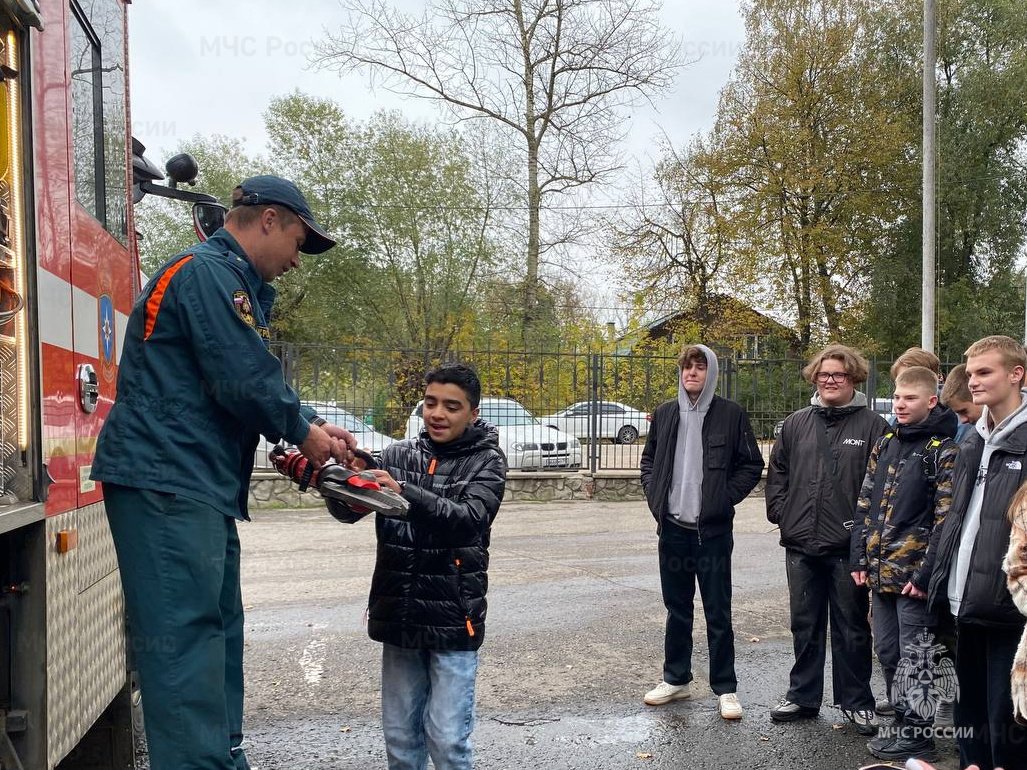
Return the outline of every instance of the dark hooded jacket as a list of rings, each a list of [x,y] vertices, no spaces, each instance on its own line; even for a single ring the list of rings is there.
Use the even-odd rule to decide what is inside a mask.
[[[759,481],[764,465],[763,458],[755,439],[746,410],[734,402],[712,395],[716,385],[716,361],[714,352],[705,347],[710,364],[706,385],[696,405],[701,412],[701,466],[681,475],[685,481],[700,479],[699,507],[696,523],[700,539],[716,537],[731,532],[735,506],[749,494]],[[678,456],[681,449],[678,433],[689,406],[688,396],[679,382],[679,398],[661,404],[655,411],[640,462],[641,482],[650,509],[660,530],[667,520],[676,521],[669,511],[675,471],[689,471],[678,466],[686,459]]]
[[[219,229],[210,239],[169,260],[145,286],[134,305],[124,335],[124,346],[118,374],[116,399],[101,431],[91,471],[92,480],[179,495],[204,502],[225,516],[248,519],[247,502],[255,451],[260,435],[298,445],[306,439],[315,412],[301,405],[299,397],[283,378],[281,362],[269,351],[269,324],[276,290],[263,280],[238,242],[226,229]]]
[[[948,593],[950,574],[955,566],[974,491],[980,485],[984,485],[978,530],[975,538],[957,619],[961,623],[968,623],[998,628],[1023,629],[1024,621],[1009,592],[1002,566],[1010,540],[1011,526],[1008,514],[1009,503],[1016,492],[1027,480],[1027,422],[1010,427],[999,441],[989,439],[995,447],[984,470],[980,468],[987,443],[981,433],[981,426],[989,423],[986,409],[976,428],[963,440],[953,473],[953,500],[943,525],[935,531],[931,546],[936,551],[935,564],[928,586],[928,606],[933,610],[951,607]]]
[[[405,482],[403,496],[411,503],[407,520],[376,517],[377,557],[370,590],[367,631],[372,639],[405,648],[454,651],[478,649],[484,640],[490,532],[505,490],[506,462],[498,447],[498,430],[479,418],[458,440],[445,444],[433,443],[425,429],[417,438],[397,442],[384,449],[381,464],[397,481]]]
[[[857,392],[852,402],[844,407],[825,407],[813,396],[812,405],[788,415],[772,451],[767,475],[766,492],[767,517],[770,522],[780,526],[782,546],[812,556],[850,556],[851,531],[856,515],[856,502],[866,471],[869,455],[874,445],[889,427],[884,418],[868,409],[865,395]],[[823,434],[831,460],[828,466],[817,438],[818,431]]]
[[[874,445],[857,505],[857,525],[853,528],[851,562],[853,571],[866,571],[870,587],[877,592],[900,593],[908,581],[926,593],[936,552],[928,547],[933,532],[940,529],[951,504],[953,468],[959,449],[954,441],[958,420],[952,410],[937,405],[922,422],[910,425],[897,424]]]

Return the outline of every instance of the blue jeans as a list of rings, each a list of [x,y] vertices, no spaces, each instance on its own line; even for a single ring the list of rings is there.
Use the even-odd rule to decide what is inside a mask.
[[[471,737],[474,721],[474,692],[478,656],[476,651],[440,651],[408,649],[384,643],[382,663],[382,720],[388,758],[388,770],[425,770],[430,755],[436,770],[470,770],[472,766],[472,750]]]

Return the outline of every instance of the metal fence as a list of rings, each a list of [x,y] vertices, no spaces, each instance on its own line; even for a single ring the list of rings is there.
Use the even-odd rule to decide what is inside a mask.
[[[455,350],[442,355],[424,351],[288,344],[276,344],[272,349],[282,362],[286,376],[303,400],[352,415],[376,434],[399,439],[420,428],[420,417],[414,413],[423,391],[422,378],[427,369],[444,362],[460,361],[474,367],[482,381],[483,396],[513,398],[544,424],[566,429],[581,441],[581,466],[593,471],[637,468],[649,423],[645,418],[663,401],[677,397],[678,368],[674,357],[581,351],[531,352],[507,350]],[[750,360],[721,358],[717,393],[746,407],[758,438],[769,446],[777,424],[788,414],[808,404],[813,389],[799,374],[806,361],[792,359]],[[874,361],[865,389],[873,407],[886,414],[890,408],[891,382],[887,374],[892,361]],[[624,412],[624,406],[642,415]]]

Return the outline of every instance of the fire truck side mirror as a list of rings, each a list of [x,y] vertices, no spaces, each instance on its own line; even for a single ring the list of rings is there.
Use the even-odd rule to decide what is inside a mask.
[[[224,225],[226,209],[221,203],[198,202],[193,204],[193,223],[198,238],[202,241],[206,241],[210,236]]]
[[[186,184],[191,186],[195,184],[195,180],[198,173],[198,165],[194,158],[187,153],[180,153],[175,155],[166,162],[165,167],[166,173],[170,180],[169,186],[173,189],[179,185]]]

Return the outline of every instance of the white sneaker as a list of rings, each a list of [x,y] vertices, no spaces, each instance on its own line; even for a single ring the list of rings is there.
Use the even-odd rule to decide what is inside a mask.
[[[728,720],[734,720],[741,719],[744,715],[744,711],[735,692],[719,695],[719,705],[721,717]]]
[[[691,690],[689,684],[679,685],[673,685],[663,681],[653,689],[647,692],[644,697],[644,703],[655,706],[658,705],[663,705],[672,701],[691,698]]]

